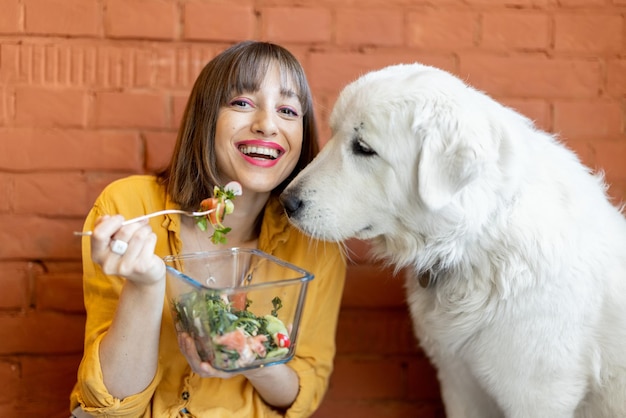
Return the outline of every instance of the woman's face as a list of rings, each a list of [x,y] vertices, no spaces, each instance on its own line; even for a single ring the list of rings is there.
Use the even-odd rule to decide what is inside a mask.
[[[270,192],[287,178],[297,164],[301,153],[303,137],[303,122],[302,107],[292,83],[287,84],[287,91],[282,89],[279,70],[276,64],[271,64],[258,92],[244,92],[231,98],[226,106],[220,109],[217,121],[215,143],[218,168],[225,181],[235,180],[241,183],[247,192]]]

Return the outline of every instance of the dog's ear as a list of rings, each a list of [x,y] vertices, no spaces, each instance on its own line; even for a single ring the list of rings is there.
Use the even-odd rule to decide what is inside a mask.
[[[418,192],[421,199],[428,209],[435,211],[442,208],[450,202],[454,196],[477,177],[481,169],[481,153],[480,144],[471,144],[457,138],[449,138],[450,133],[444,133],[437,129],[432,129],[423,139],[422,146],[418,162]],[[463,135],[456,132],[454,135]]]
[[[516,188],[518,183],[523,176],[522,172],[527,156],[522,145],[527,137],[536,131],[531,121],[524,116],[509,108],[502,105],[483,93],[465,85],[455,93],[444,97],[444,100],[430,100],[431,106],[424,106],[414,110],[411,129],[415,138],[421,142],[421,149],[418,159],[417,175],[418,195],[429,210],[438,210],[450,203],[454,196],[480,177],[485,177],[485,186],[503,193]]]

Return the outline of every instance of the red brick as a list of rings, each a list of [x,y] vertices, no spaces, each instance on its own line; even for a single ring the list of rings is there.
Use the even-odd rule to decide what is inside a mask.
[[[626,202],[626,179],[619,180],[613,178],[609,184],[609,188],[608,192],[609,196],[613,199],[614,204],[618,207],[622,205]]]
[[[148,47],[125,47],[123,43],[121,46],[97,45],[94,50],[94,46],[84,51],[77,51],[76,55],[75,74],[81,74],[85,85],[117,89],[127,87],[132,87],[145,85],[145,79],[142,83],[141,77],[150,77],[154,59]],[[146,76],[145,71],[150,74]]]
[[[539,12],[511,11],[504,12],[487,12],[482,15],[482,38],[480,44],[481,46],[489,49],[502,50],[508,51],[517,49],[528,50],[546,50],[549,48],[550,36],[550,20],[547,14]]]
[[[404,12],[401,10],[392,10],[387,8],[383,9],[339,9],[336,14],[335,34],[337,45],[355,45],[398,46],[403,44],[404,40]]]
[[[94,36],[100,34],[100,8],[99,1],[95,0],[24,0],[25,8],[25,28],[27,33],[43,34],[48,35],[79,35]]]
[[[15,409],[19,416],[46,416],[52,418],[67,418],[68,414],[68,410],[67,395],[64,399],[58,399],[53,403],[42,404],[40,403],[31,403],[19,404]]]
[[[8,94],[5,87],[4,86],[0,86],[0,126],[2,126],[6,124],[8,119],[7,112],[7,108]],[[0,53],[0,60],[2,58]]]
[[[104,188],[109,184],[114,181],[127,175],[127,173],[121,173],[96,172],[92,173],[88,173],[86,176],[86,181],[87,195],[86,200],[88,203],[88,207],[86,207],[84,213],[86,214],[89,209],[91,209],[93,203]]]
[[[60,273],[72,275],[73,274],[82,274],[82,260],[49,260],[41,264],[44,269],[34,275],[49,274],[55,274]]]
[[[0,172],[0,196],[4,196],[0,201],[0,212],[8,212],[12,208],[13,204],[14,192],[14,177],[12,174],[8,174]]]
[[[163,95],[153,93],[115,92],[96,92],[94,107],[94,125],[98,127],[137,127],[162,128],[167,126],[166,115],[166,102]]]
[[[106,36],[117,38],[175,39],[178,23],[178,14],[176,2],[165,0],[105,0],[104,28]]]
[[[596,159],[592,141],[588,139],[580,140],[576,140],[568,138],[564,138],[557,135],[558,140],[567,147],[576,153],[581,162],[588,167],[594,167],[596,163],[595,162]]]
[[[412,47],[418,47],[427,50],[453,50],[459,48],[468,48],[473,47],[476,43],[478,18],[477,14],[473,12],[457,11],[450,11],[443,9],[437,9],[431,10],[429,9],[418,12],[409,12],[407,28],[408,36],[408,45]]]
[[[154,76],[157,66],[155,62],[153,47],[142,49],[132,48],[132,52],[133,58],[131,70],[129,73],[132,74],[132,87],[150,88],[154,86]]]
[[[145,78],[151,78],[151,70],[154,60],[147,47],[112,46],[107,44],[77,42],[69,40],[58,40],[53,44],[45,43],[25,42],[20,45],[0,45],[4,64],[0,68],[0,77],[22,81],[31,85],[42,85],[54,87],[70,87],[74,89],[81,86],[115,88],[145,85]],[[147,70],[150,74],[146,75],[142,72]]]
[[[19,68],[18,63],[19,45],[15,43],[10,43],[5,40],[0,45],[0,81],[2,85],[6,87],[9,86],[9,81],[13,84],[19,80]]]
[[[308,66],[309,57],[311,50],[310,46],[307,44],[285,44],[284,46],[292,53],[301,64],[305,70]]]
[[[330,380],[330,389],[327,395],[328,399],[351,400],[365,399],[378,400],[400,399],[405,396],[406,364],[401,359],[393,357],[377,357],[370,358],[353,358],[339,357],[335,359],[334,371]]]
[[[8,90],[4,87],[0,86],[0,126],[6,125],[10,117],[9,116],[9,99],[10,101]],[[2,57],[0,53],[0,63]]]
[[[404,280],[401,274],[395,275],[393,267],[385,267],[381,265],[374,264],[348,265],[347,278],[342,301],[342,306],[347,307],[382,307],[401,308],[406,306],[405,299]]]
[[[254,5],[251,1],[243,2],[239,1],[235,4],[229,2],[225,3],[209,2],[205,0],[193,0],[183,4],[184,10],[184,22],[183,37],[186,39],[193,39],[217,41],[238,41],[244,39],[254,39],[256,21]]]
[[[275,8],[265,8],[261,9],[261,38],[280,43],[286,42],[291,43],[312,43],[329,42],[331,38],[332,17],[331,13],[328,9],[320,8],[308,8],[279,7]]]
[[[4,358],[0,360],[0,404],[8,403],[18,398],[22,387],[21,380],[21,366],[18,360],[13,358]],[[13,415],[6,413],[2,413],[2,409],[0,409],[0,416],[8,417]]]
[[[100,169],[138,171],[142,169],[142,157],[139,138],[137,134],[121,132],[107,132],[51,129],[47,130],[25,129],[0,129],[0,167],[11,170],[82,169]]]
[[[416,355],[421,352],[418,346],[417,341],[413,333],[412,324],[407,308],[393,309],[375,307],[364,309],[350,309],[342,308],[339,318],[336,341],[338,353],[344,355],[348,354],[353,355],[357,354],[370,355],[383,355],[390,356],[400,354]]]
[[[495,2],[492,0],[465,0],[461,3],[470,5],[472,8],[476,8],[476,6],[485,7],[483,6],[493,7],[495,3],[495,5],[502,5],[508,7],[526,8],[533,7],[540,8],[544,8],[549,5],[553,5],[553,0],[508,0],[505,2]]]
[[[85,92],[81,90],[69,89],[57,89],[33,87],[21,87],[16,90],[15,109],[15,122],[19,125],[26,125],[32,127],[42,127],[53,126],[74,127],[84,125],[85,119],[85,112],[87,97]]]
[[[610,182],[616,180],[622,180],[626,179],[626,164],[623,163],[626,161],[626,139],[622,138],[621,140],[598,140],[593,142],[593,146],[595,151],[596,161],[596,167],[592,167],[595,168],[602,169],[606,174],[607,180]]]
[[[35,294],[36,296],[35,305],[38,310],[44,311],[48,310],[69,313],[85,313],[83,296],[82,277],[82,273],[48,273],[36,276]]]
[[[201,70],[211,58],[213,58],[222,48],[218,48],[214,46],[197,45],[177,47],[165,46],[156,48],[154,61],[152,66],[154,71],[153,78],[150,85],[167,88],[181,88],[188,89],[192,86]]]
[[[172,110],[172,118],[171,116],[172,123],[172,127],[178,130],[182,122],[182,120],[187,103],[189,95],[185,94],[186,95],[176,95],[173,97]]]
[[[145,132],[146,164],[146,169],[151,172],[154,172],[164,168],[169,164],[174,146],[176,141],[176,132]]]
[[[2,13],[0,13],[0,33],[7,34],[17,33],[21,31],[23,26],[22,13],[22,7],[19,0],[3,0],[2,7]]]
[[[329,92],[338,93],[348,83],[353,81],[366,72],[380,69],[385,66],[400,63],[411,63],[417,61],[449,70],[455,69],[455,58],[438,55],[423,54],[407,51],[399,52],[348,53],[311,53],[310,64],[307,70],[307,75],[312,88],[319,94]]]
[[[141,86],[146,86],[145,78],[150,79],[154,59],[148,46],[134,46],[93,43],[73,43],[59,42],[53,46],[47,46],[48,52],[41,51],[43,47],[38,45],[29,45],[22,48],[22,55],[26,65],[25,70],[36,75],[40,68],[51,68],[47,77],[41,78],[40,82],[46,84],[111,88],[119,88]]]
[[[555,16],[555,32],[554,49],[558,52],[599,53],[609,52],[613,53],[622,51],[623,46],[624,30],[623,17],[616,14],[599,14],[586,12],[579,14],[562,14]]]
[[[8,403],[4,403],[0,402],[0,416],[13,417],[17,417],[24,416],[16,412],[17,408],[19,408],[19,401],[18,397],[9,399]],[[16,389],[20,389],[19,385]]]
[[[600,6],[601,7],[606,4],[606,0],[559,0],[559,6],[563,8],[582,8],[587,9],[591,7],[596,7]],[[614,0],[613,3],[617,2]]]
[[[4,414],[5,411],[0,404],[0,416],[7,417],[35,417],[58,418],[67,418],[69,411],[67,396],[63,399],[58,399],[53,402],[32,402],[33,395],[28,398],[32,401],[30,402],[21,401],[19,398],[14,401],[14,406],[12,406],[10,410],[6,409],[6,414]]]
[[[76,381],[76,374],[81,357],[78,353],[68,355],[30,356],[22,357],[22,373],[20,402],[16,410],[22,416],[37,417],[66,418],[69,414],[69,394]]]
[[[626,96],[626,59],[610,59],[607,63],[607,91],[610,96],[615,97],[621,97]]]
[[[87,200],[87,184],[83,174],[72,172],[53,172],[51,173],[31,173],[15,175],[15,199],[14,206],[16,211],[25,214],[35,214],[53,216],[86,215],[85,209],[90,207],[92,202]]]
[[[30,294],[30,281],[33,269],[29,263],[21,262],[2,262],[0,265],[0,288],[2,288],[2,292],[0,292],[0,309],[24,309],[28,307]]]
[[[80,260],[80,238],[73,236],[73,231],[80,230],[83,223],[82,219],[61,219],[15,215],[0,215],[0,240],[3,244],[0,248],[0,259],[29,259],[33,260],[55,258]]]
[[[549,59],[542,55],[504,57],[498,56],[476,55],[461,55],[459,74],[471,84],[493,96],[515,96],[521,98],[586,98],[597,97],[601,89],[602,71],[601,65],[597,62],[580,59]]]
[[[437,400],[441,398],[439,382],[437,376],[437,371],[428,358],[424,357],[413,357],[408,360],[408,377],[407,386],[409,389],[407,393],[410,400],[418,400],[422,401]]]
[[[404,418],[408,417],[415,418],[444,418],[445,416],[441,402],[432,402],[428,403],[420,402],[394,401],[372,401],[368,399],[358,400],[339,400],[331,399],[325,401],[318,410],[311,416],[315,418]]]
[[[556,101],[554,104],[554,128],[562,137],[575,139],[582,137],[602,138],[611,137],[615,137],[621,133],[624,123],[621,103],[610,101],[586,101]]]
[[[0,354],[4,355],[16,353],[33,354],[56,353],[77,353],[82,351],[85,320],[84,315],[68,315],[50,312],[28,311],[24,314],[11,316],[4,314],[0,315],[0,333],[2,344],[0,348]]]
[[[508,98],[500,99],[495,98],[502,104],[511,108],[527,117],[533,121],[537,128],[541,129],[547,132],[552,132],[553,128],[551,106],[546,100],[524,99],[512,99]]]

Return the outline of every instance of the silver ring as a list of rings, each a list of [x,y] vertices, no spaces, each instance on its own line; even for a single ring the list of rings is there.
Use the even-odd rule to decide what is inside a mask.
[[[128,246],[128,243],[121,240],[114,239],[111,243],[111,251],[116,254],[120,255],[124,255],[127,250]]]

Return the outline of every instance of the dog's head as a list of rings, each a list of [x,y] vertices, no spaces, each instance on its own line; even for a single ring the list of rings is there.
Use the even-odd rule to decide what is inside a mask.
[[[366,239],[376,237],[396,238],[407,233],[427,240],[443,232],[453,224],[485,221],[489,214],[487,196],[499,193],[507,179],[515,177],[517,169],[511,158],[515,141],[509,139],[508,124],[529,124],[524,118],[500,105],[447,72],[419,64],[391,66],[365,75],[349,85],[341,92],[330,118],[332,137],[315,160],[293,180],[281,196],[281,200],[291,221],[304,232],[321,239],[338,241],[350,238]]]

